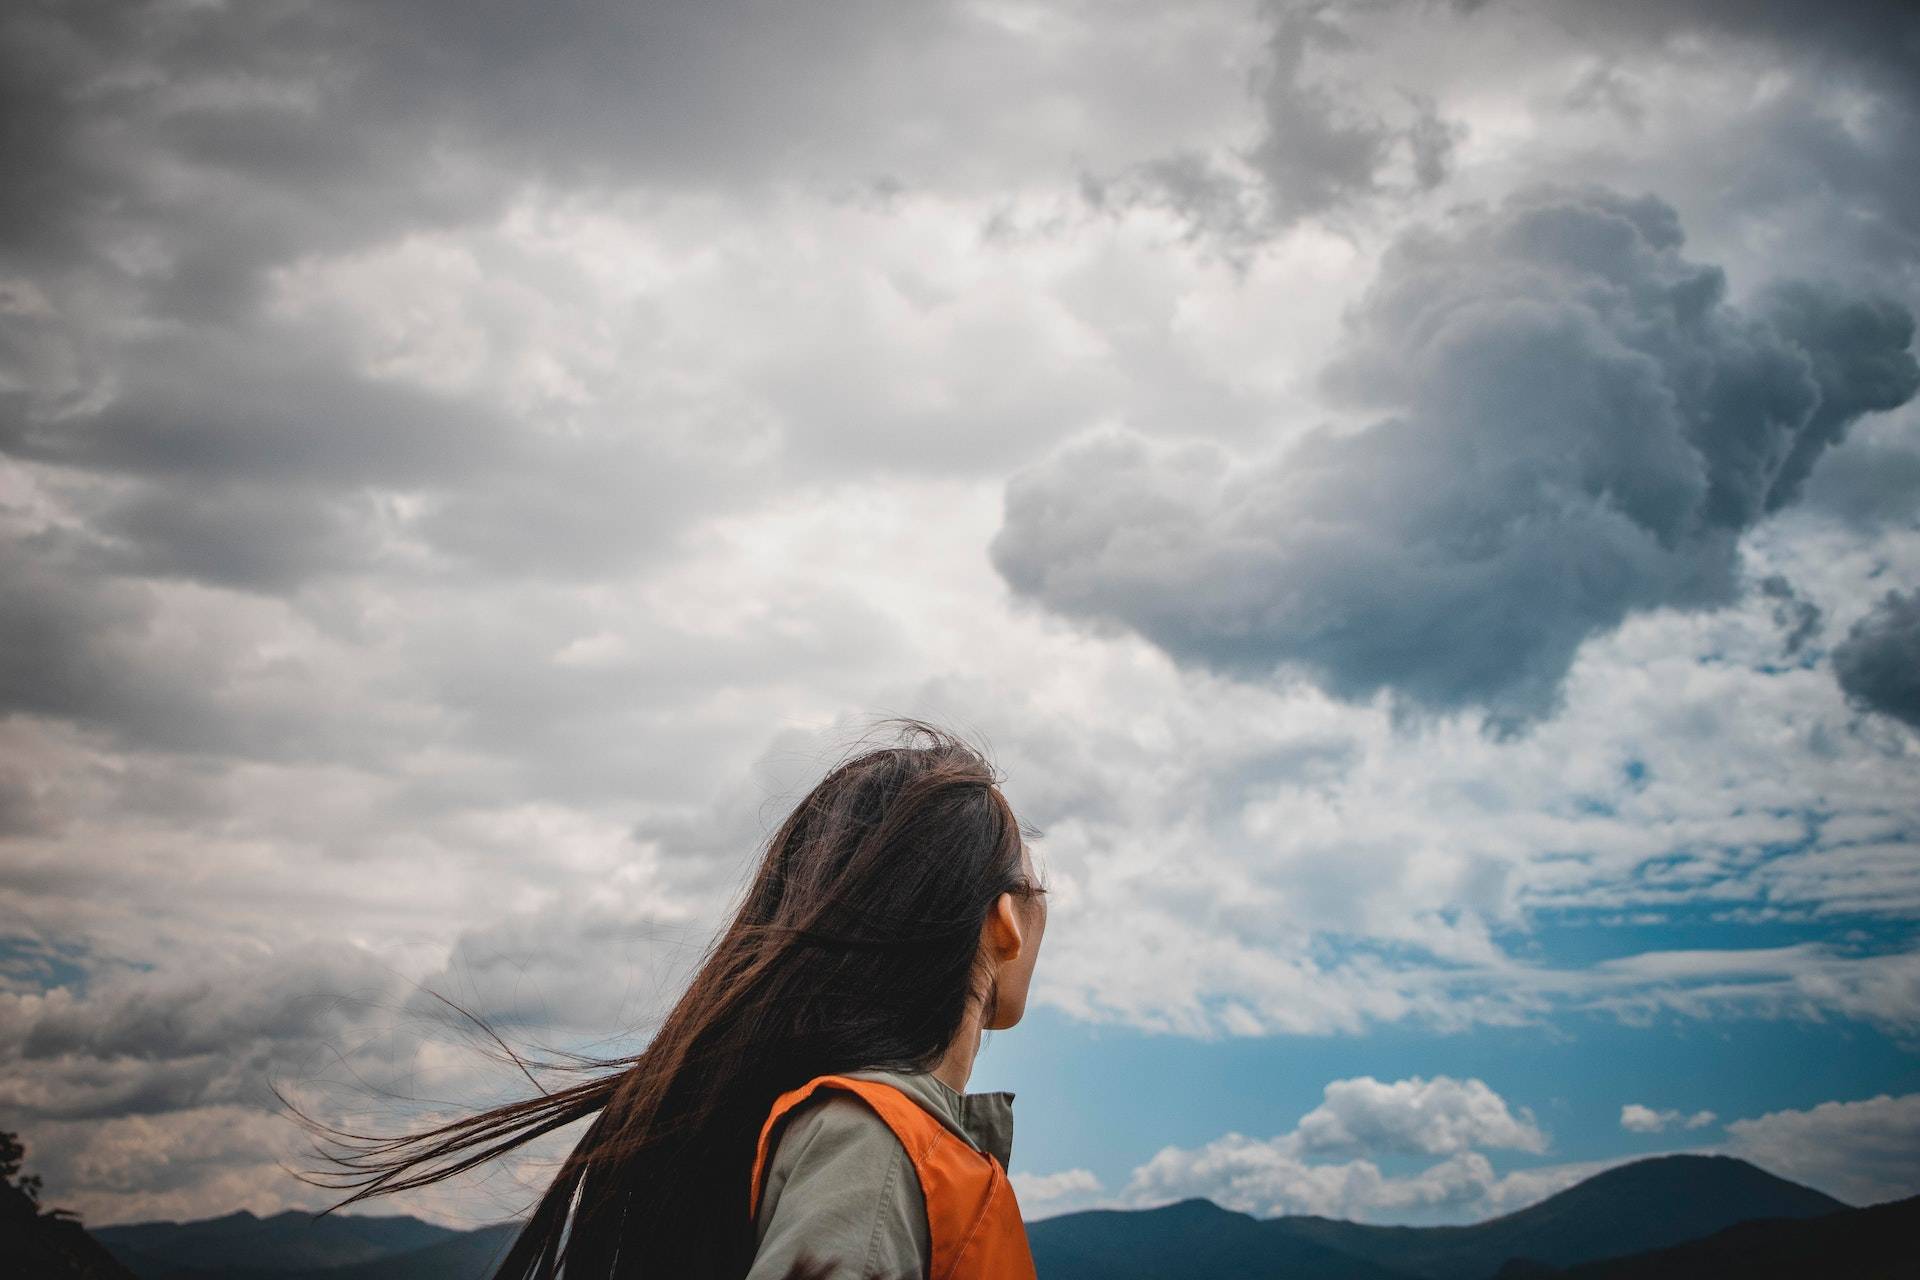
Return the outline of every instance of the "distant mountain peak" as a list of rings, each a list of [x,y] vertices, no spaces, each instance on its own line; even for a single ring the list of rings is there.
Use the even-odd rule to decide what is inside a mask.
[[[1621,1197],[1677,1197],[1695,1204],[1718,1198],[1730,1198],[1747,1203],[1766,1204],[1781,1211],[1763,1216],[1807,1216],[1851,1207],[1832,1196],[1775,1175],[1745,1160],[1723,1154],[1677,1153],[1646,1157],[1607,1169],[1507,1217],[1512,1218],[1596,1200],[1609,1200]]]
[[[1226,1215],[1240,1217],[1252,1216],[1238,1211],[1226,1208],[1205,1197],[1191,1197],[1157,1207],[1146,1212]]]

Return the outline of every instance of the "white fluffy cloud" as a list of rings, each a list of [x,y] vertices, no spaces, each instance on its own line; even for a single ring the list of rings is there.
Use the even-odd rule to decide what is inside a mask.
[[[1088,1169],[1076,1168],[1047,1174],[1014,1172],[1009,1175],[1025,1217],[1030,1219],[1067,1211],[1097,1198],[1104,1191],[1099,1178]]]
[[[1360,1159],[1339,1163],[1311,1163],[1289,1155],[1272,1144],[1230,1134],[1193,1151],[1167,1148],[1134,1171],[1123,1197],[1133,1207],[1148,1207],[1200,1195],[1224,1207],[1261,1216],[1299,1213],[1366,1221],[1441,1213],[1453,1216],[1470,1212],[1489,1197],[1498,1180],[1487,1157],[1473,1152],[1456,1155],[1409,1176],[1388,1176],[1372,1161]]]
[[[1501,1182],[1481,1148],[1544,1152],[1548,1139],[1524,1108],[1517,1111],[1479,1080],[1439,1077],[1383,1082],[1367,1077],[1329,1082],[1324,1101],[1287,1133],[1263,1140],[1230,1133],[1197,1149],[1165,1148],[1136,1169],[1115,1202],[1141,1208],[1198,1195],[1256,1216],[1303,1213],[1367,1220],[1470,1213],[1501,1195]],[[1387,1176],[1371,1156],[1443,1155],[1447,1158],[1409,1175]]]
[[[1548,1139],[1523,1107],[1516,1115],[1502,1098],[1478,1079],[1458,1080],[1440,1075],[1430,1080],[1416,1077],[1388,1083],[1367,1076],[1328,1083],[1322,1104],[1301,1118],[1292,1137],[1299,1151],[1320,1155],[1343,1153],[1370,1154],[1455,1155],[1483,1147],[1544,1152]]]
[[[1809,1184],[1856,1205],[1873,1204],[1920,1194],[1920,1094],[1882,1095],[1859,1101],[1827,1101],[1805,1110],[1782,1110],[1728,1123],[1726,1149],[1785,1177]]]
[[[1718,1118],[1712,1110],[1701,1110],[1690,1114],[1671,1109],[1656,1110],[1641,1104],[1629,1103],[1622,1106],[1619,1123],[1624,1130],[1637,1133],[1659,1133],[1669,1128],[1700,1129],[1712,1124]]]

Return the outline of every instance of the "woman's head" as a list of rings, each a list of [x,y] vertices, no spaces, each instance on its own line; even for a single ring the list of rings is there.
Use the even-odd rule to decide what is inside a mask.
[[[987,1028],[1012,1026],[1021,1015],[1047,911],[1031,852],[985,756],[952,734],[909,720],[894,744],[863,751],[835,767],[803,798],[773,835],[721,948],[756,962],[753,980],[771,998],[791,998],[800,1006],[787,1047],[796,1058],[844,1065],[927,1065],[939,1057],[976,1011]]]
[[[398,1140],[331,1132],[330,1137],[364,1144],[329,1185],[358,1188],[346,1203],[439,1180],[575,1121],[594,1117],[496,1274],[501,1278],[554,1277],[564,1254],[569,1275],[739,1276],[752,1258],[749,1173],[761,1124],[775,1096],[819,1074],[876,1066],[931,1069],[964,1032],[1011,1027],[1021,1018],[1046,918],[1044,894],[1027,844],[985,755],[952,734],[918,721],[896,721],[896,739],[845,758],[802,798],[770,838],[732,918],[708,948],[698,971],[643,1050],[630,1058],[589,1060],[585,1069],[618,1068],[594,1080]]]

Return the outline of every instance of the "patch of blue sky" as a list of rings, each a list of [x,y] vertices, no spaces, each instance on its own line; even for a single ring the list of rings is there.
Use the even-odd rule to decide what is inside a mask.
[[[1688,902],[1656,907],[1589,907],[1535,911],[1528,931],[1502,931],[1494,937],[1510,955],[1529,964],[1555,968],[1578,968],[1649,952],[1764,949],[1814,943],[1860,955],[1908,951],[1920,944],[1920,922],[1867,914],[1817,914],[1806,904],[1774,914],[1740,910],[1741,902]]]
[[[1645,790],[1651,778],[1650,768],[1645,761],[1637,758],[1629,758],[1620,768],[1620,785],[1627,793],[1638,793]],[[1617,815],[1617,798],[1612,796],[1588,794],[1575,797],[1571,805],[1576,812],[1586,815],[1613,816]]]
[[[77,995],[85,995],[88,985],[87,948],[82,944],[53,942],[25,935],[0,936],[0,990],[43,992],[58,987],[65,987]]]

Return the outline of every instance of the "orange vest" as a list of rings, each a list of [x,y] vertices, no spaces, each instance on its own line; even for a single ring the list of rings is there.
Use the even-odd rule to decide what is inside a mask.
[[[750,1216],[758,1212],[763,1172],[768,1160],[773,1130],[782,1116],[823,1086],[852,1091],[874,1109],[902,1143],[918,1175],[927,1210],[931,1252],[930,1280],[1036,1280],[1034,1263],[1013,1189],[997,1159],[970,1146],[903,1092],[884,1083],[828,1074],[816,1078],[777,1097],[761,1130],[751,1177]]]

